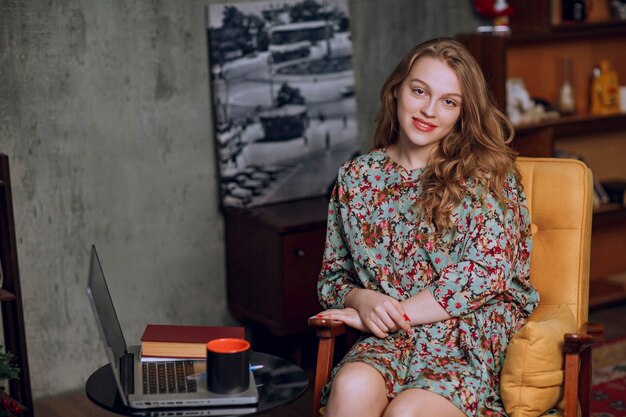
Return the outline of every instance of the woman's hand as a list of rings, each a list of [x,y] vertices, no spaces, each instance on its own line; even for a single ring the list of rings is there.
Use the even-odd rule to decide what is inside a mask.
[[[400,302],[391,297],[373,290],[363,289],[354,289],[348,295],[346,299],[346,304],[356,309],[362,322],[367,328],[372,333],[378,337],[384,338],[391,332],[402,329],[409,333],[412,332],[408,317],[403,307]]]
[[[363,332],[370,332],[368,328],[364,325],[361,319],[357,310],[353,308],[344,308],[342,309],[331,309],[320,312],[314,317],[320,318],[336,320],[340,321],[349,326]]]

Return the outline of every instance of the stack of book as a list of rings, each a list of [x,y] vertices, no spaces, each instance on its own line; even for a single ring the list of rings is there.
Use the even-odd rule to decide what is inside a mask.
[[[142,360],[145,360],[169,358],[174,359],[202,359],[206,358],[206,343],[212,340],[220,338],[237,338],[244,339],[245,335],[245,331],[244,327],[234,326],[207,326],[173,325],[148,324],[141,338],[141,354]]]
[[[610,201],[614,203],[618,203],[623,206],[626,206],[626,180],[617,179],[613,180],[602,181],[602,184],[607,194]]]

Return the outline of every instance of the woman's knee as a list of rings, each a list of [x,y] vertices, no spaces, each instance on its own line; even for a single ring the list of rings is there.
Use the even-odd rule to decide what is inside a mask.
[[[430,417],[465,417],[464,413],[449,400],[437,394],[421,389],[410,389],[402,392],[391,401],[385,411],[383,417],[403,417],[407,416]]]
[[[332,394],[339,395],[342,399],[355,398],[363,400],[365,396],[372,396],[386,398],[386,393],[385,382],[381,374],[371,366],[361,362],[354,362],[345,365],[339,371],[333,380],[331,391]]]

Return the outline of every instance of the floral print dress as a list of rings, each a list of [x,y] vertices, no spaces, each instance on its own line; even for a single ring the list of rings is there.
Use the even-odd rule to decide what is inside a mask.
[[[415,209],[421,193],[421,169],[409,171],[390,159],[384,149],[378,149],[342,164],[329,206],[327,235],[322,269],[318,281],[320,303],[326,308],[343,308],[347,294],[356,287],[376,290],[401,301],[423,291],[429,291],[452,318],[444,321],[414,326],[413,336],[400,330],[382,339],[370,334],[363,335],[334,370],[333,375],[346,363],[360,361],[371,365],[383,375],[390,399],[406,388],[425,389],[443,396],[469,416],[506,416],[499,394],[499,377],[508,342],[539,302],[538,292],[529,284],[530,236],[530,220],[523,195],[511,174],[502,193],[512,202],[503,208],[492,193],[484,193],[483,199],[474,180],[466,180],[466,195],[451,215],[456,231],[433,235],[433,225],[420,220]],[[333,380],[324,389],[322,401],[326,403]]]

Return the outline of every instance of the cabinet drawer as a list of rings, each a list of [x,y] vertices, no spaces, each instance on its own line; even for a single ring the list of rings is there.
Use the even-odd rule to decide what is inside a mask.
[[[321,310],[317,296],[317,280],[321,267],[325,236],[325,228],[311,230],[285,235],[281,238],[282,268],[283,314],[284,320],[283,327],[289,332],[303,330],[307,328],[307,318]]]

